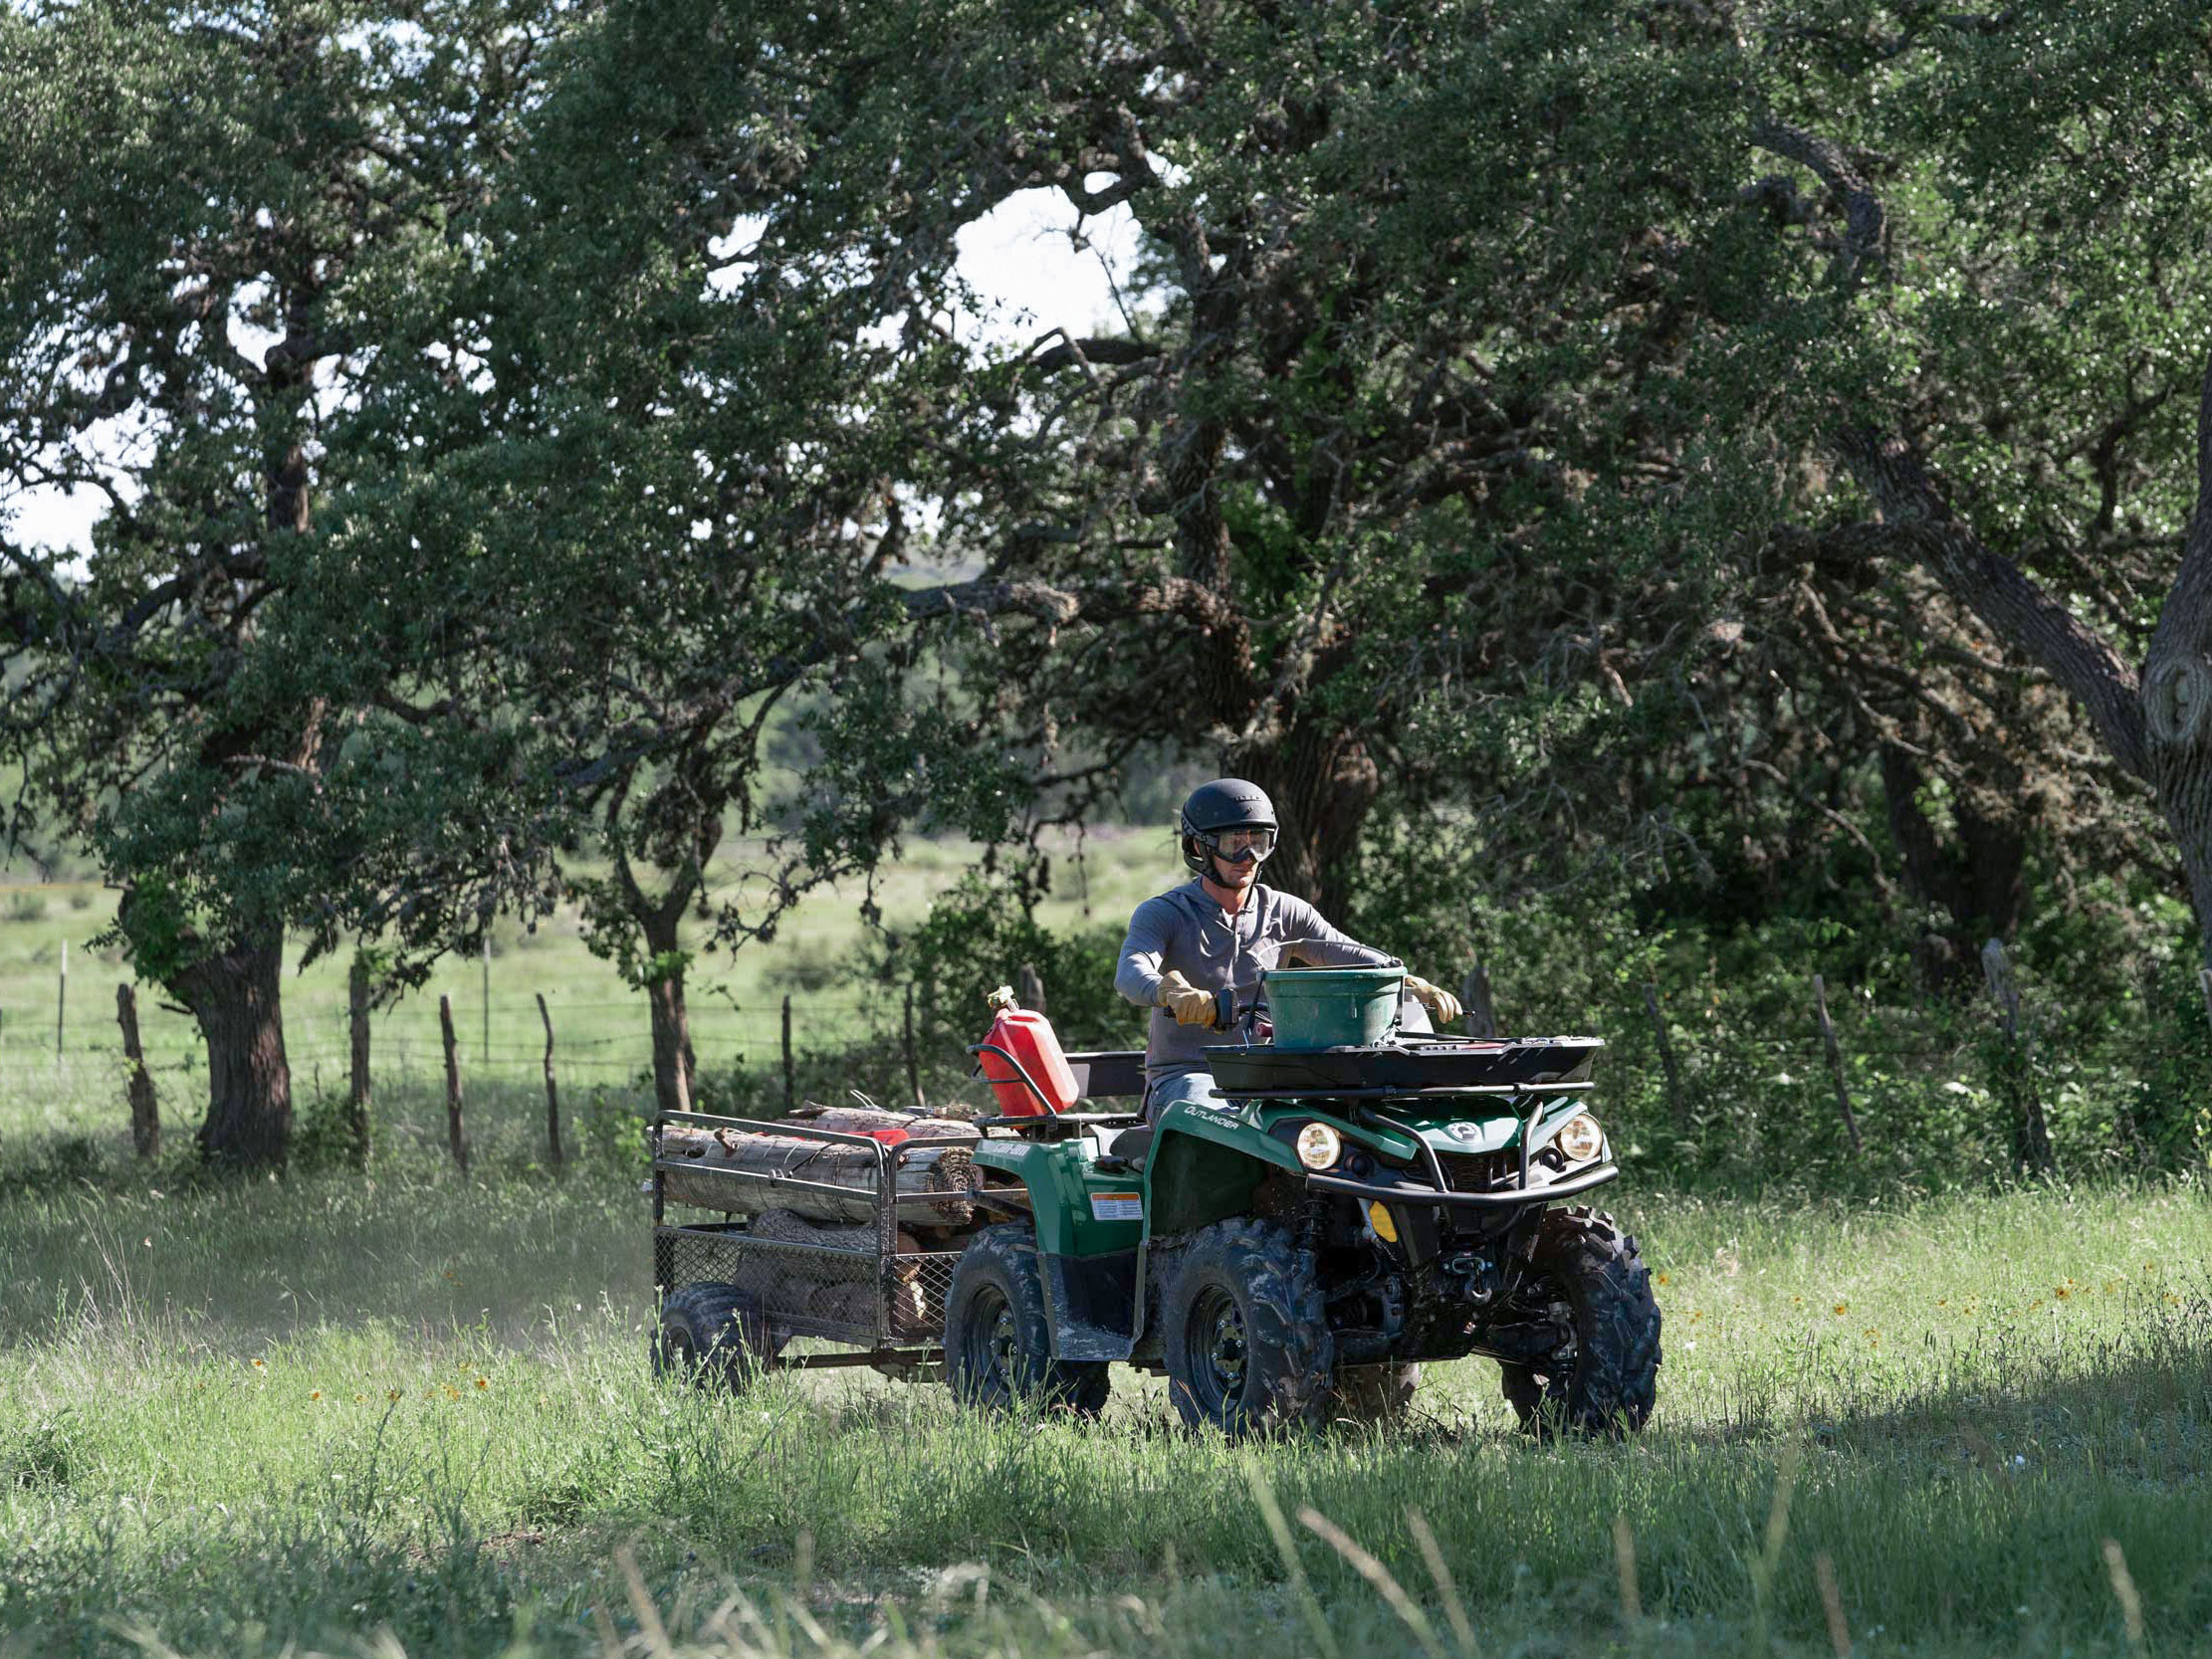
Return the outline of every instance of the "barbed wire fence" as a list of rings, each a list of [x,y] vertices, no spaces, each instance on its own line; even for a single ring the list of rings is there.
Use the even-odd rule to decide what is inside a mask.
[[[1825,1095],[1855,1156],[1861,1150],[1860,1094],[1869,1071],[1918,1072],[1941,1088],[1981,1090],[2018,1123],[2024,1163],[2049,1157],[2035,1067],[2036,1022],[2023,1011],[2003,947],[1992,940],[1983,961],[1992,1015],[1978,1033],[1904,1009],[1831,1003],[1820,974],[1807,973],[1803,1006],[1764,1029],[1750,1029],[1734,1010],[1724,1033],[1700,1029],[1698,1008],[1669,1003],[1656,983],[1642,986],[1642,1022],[1627,1001],[1599,1076],[1614,1096],[1635,1095],[1684,1135],[1707,1107],[1706,1093],[1723,1077],[1802,1092],[1801,1109]],[[811,1062],[871,1049],[901,1105],[971,1068],[965,1053],[939,1053],[916,1029],[916,988],[892,987],[874,992],[794,989],[742,1003],[711,990],[690,1000],[689,1035],[700,1075],[748,1069],[770,1105],[798,1105],[797,1074]],[[566,1085],[651,1098],[654,1060],[646,998],[496,992],[487,965],[471,995],[451,992],[456,1073],[468,1082],[536,1086],[552,1072]],[[100,1099],[111,1100],[117,1127],[130,1122],[128,1098],[135,1063],[124,1051],[123,1022],[104,1014],[98,979],[80,964],[74,1003],[66,969],[57,972],[51,1001],[0,1006],[0,1101],[73,1096],[97,1113]],[[419,992],[368,1017],[371,1090],[436,1091],[446,1085],[448,1056],[436,992]],[[355,1054],[356,1014],[344,1000],[319,996],[289,998],[284,1009],[285,1048],[296,1102],[345,1095]],[[168,1116],[197,1120],[206,1056],[188,1014],[151,1000],[166,1018],[147,1021],[140,1062]],[[1489,973],[1477,964],[1462,984],[1469,1034],[1492,1037],[1499,1029]],[[1025,968],[1024,1004],[1048,1007],[1045,986]],[[508,1113],[524,1095],[510,1086],[478,1106]],[[1132,1019],[1127,1046],[1142,1046],[1141,1015]],[[1998,1033],[1999,1063],[1992,1069],[1986,1045]],[[2208,1016],[2212,1016],[2212,972],[2204,978]]]

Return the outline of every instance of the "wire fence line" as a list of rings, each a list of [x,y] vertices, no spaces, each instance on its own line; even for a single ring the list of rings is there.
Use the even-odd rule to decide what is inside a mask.
[[[903,991],[876,997],[791,995],[787,1023],[781,1000],[761,1012],[706,1003],[689,1014],[690,1045],[701,1067],[712,1071],[737,1059],[766,1068],[781,1063],[786,1030],[794,1057],[816,1056],[866,1042],[902,1040]],[[53,1008],[0,1007],[0,1087],[61,1072],[91,1076],[120,1069],[125,1056],[111,1014],[104,1031],[76,1011],[58,1034]],[[554,1067],[606,1080],[651,1074],[653,1059],[649,1014],[642,999],[552,1002]],[[457,1057],[468,1074],[533,1081],[542,1075],[547,1045],[536,998],[506,998],[454,1008]],[[1809,1014],[1800,1028],[1757,1031],[1739,1025],[1714,1036],[1668,1017],[1668,1038],[1679,1062],[1693,1069],[1760,1055],[1779,1067],[1822,1064],[1826,1043]],[[444,1049],[435,1002],[415,1002],[375,1014],[370,1023],[370,1062],[375,1075],[443,1077]],[[1836,1021],[1840,1044],[1854,1061],[1938,1068],[1970,1059],[1974,1038],[1886,1028],[1881,1017]],[[323,1066],[341,1078],[351,1065],[349,1012],[343,1006],[298,1010],[285,1008],[286,1060],[295,1073]],[[143,1050],[148,1071],[159,1077],[205,1072],[205,1052],[188,1022],[148,1030]],[[1609,1060],[1641,1065],[1658,1059],[1656,1033],[1635,1020],[1609,1036]],[[921,1064],[967,1063],[966,1054],[923,1052]],[[1133,1017],[1125,1042],[1142,1047],[1142,1020]],[[609,1015],[624,1024],[618,1033],[604,1029]],[[493,1032],[487,1041],[481,1023],[488,1010]]]
[[[1986,1071],[1988,1026],[1919,1010],[1839,1002],[1833,1017],[1817,976],[1808,976],[1805,1004],[1754,1024],[1740,1007],[1724,1014],[1690,996],[1664,999],[1653,983],[1615,1009],[1600,1078],[1651,1092],[1663,1083],[1666,1107],[1680,1119],[1689,1081],[1723,1073],[1788,1086],[1830,1079],[1847,1118],[1856,1081],[1881,1071],[1912,1072],[1933,1083]],[[864,1047],[897,1057],[907,1075],[970,1069],[964,1045],[916,1032],[917,986],[894,986],[875,992],[797,987],[745,1001],[696,987],[689,1011],[690,1044],[700,1072],[714,1076],[738,1062],[791,1091],[794,1067]],[[649,1011],[643,997],[465,991],[451,998],[456,1062],[466,1078],[519,1084],[540,1082],[548,1059],[546,1021],[552,1024],[555,1074],[588,1086],[649,1085],[654,1063]],[[77,1087],[124,1086],[127,1063],[106,980],[81,970],[75,996],[62,981],[48,1005],[0,1006],[0,1092],[58,1081]],[[447,1056],[437,994],[420,991],[367,1017],[370,1078],[408,1085],[443,1082]],[[286,1053],[296,1092],[344,1092],[354,1056],[351,1008],[319,996],[284,1006]],[[206,1071],[206,1055],[189,1016],[165,1007],[166,1020],[145,1026],[144,1067],[173,1098]],[[1115,1046],[1142,1046],[1142,1016],[1132,1009],[1127,1034]],[[1477,987],[1487,1007],[1488,979],[1479,966],[1467,976],[1470,1003]],[[1024,993],[1044,989],[1026,967]]]

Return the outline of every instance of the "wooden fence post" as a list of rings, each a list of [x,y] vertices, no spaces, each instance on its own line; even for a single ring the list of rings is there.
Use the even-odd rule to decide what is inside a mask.
[[[156,1094],[142,1053],[133,985],[126,981],[117,984],[117,1015],[124,1055],[129,1063],[127,1094],[134,1150],[140,1160],[158,1156],[161,1144]]]
[[[1495,1039],[1498,1029],[1489,977],[1483,965],[1478,961],[1471,966],[1462,983],[1463,1028],[1468,1036],[1480,1039]]]
[[[1863,1141],[1848,1092],[1846,1071],[1826,1000],[1824,978],[1816,972],[1812,977],[1817,1017],[1838,1104],[1855,1155],[1863,1155]]]
[[[2006,1092],[2011,1095],[2018,1118],[2016,1129],[2016,1156],[2022,1164],[2033,1170],[2049,1170],[2054,1164],[2044,1113],[2032,1076],[2032,1043],[2022,1018],[2020,999],[2005,947],[1998,938],[1990,938],[1980,952],[1987,985],[2001,1015],[2007,1050]]]
[[[790,993],[785,993],[781,1007],[781,1053],[784,1114],[789,1115],[795,1104],[795,1091],[792,1037],[792,1005]]]
[[[56,1069],[58,1073],[63,1063],[68,971],[68,942],[66,938],[59,941],[59,961],[55,1055]]]
[[[369,1118],[371,1087],[369,1006],[370,996],[369,975],[366,963],[357,952],[348,972],[349,1083],[346,1127],[351,1146],[351,1158],[356,1167],[366,1167],[370,1151]]]
[[[545,1030],[544,1077],[547,1100],[547,1126],[550,1164],[557,1169],[563,1162],[556,1084],[553,1066],[553,1033],[547,1001],[542,991],[536,996]]]
[[[1022,1008],[1041,1014],[1046,1012],[1046,991],[1041,975],[1034,965],[1025,963],[1017,969],[1017,996]]]
[[[928,1108],[919,1079],[917,1042],[914,1021],[914,989],[910,984],[905,987],[903,1025],[903,1057],[913,1105],[917,1112],[927,1113]]]
[[[490,968],[491,962],[491,943],[488,926],[481,939],[482,1062],[489,1069],[491,1058]]]
[[[1656,984],[1648,981],[1644,988],[1645,1005],[1653,1026],[1664,1078],[1670,1120],[1677,1132],[1687,1132],[1686,1111],[1678,1066],[1665,1019],[1659,1000]]]
[[[462,1088],[450,996],[441,993],[439,1004],[445,1066],[449,1138],[449,1149],[454,1160],[465,1175],[468,1169],[468,1154],[462,1127]]]

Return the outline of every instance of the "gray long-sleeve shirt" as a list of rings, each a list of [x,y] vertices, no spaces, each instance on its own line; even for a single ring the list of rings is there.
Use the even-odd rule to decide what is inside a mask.
[[[1281,965],[1286,957],[1321,966],[1395,966],[1398,958],[1355,941],[1329,924],[1307,902],[1256,883],[1233,918],[1206,892],[1202,881],[1196,880],[1142,903],[1132,916],[1116,975],[1116,990],[1130,1001],[1155,1009],[1148,1025],[1146,1064],[1148,1085],[1178,1074],[1208,1069],[1204,1048],[1234,1039],[1205,1027],[1181,1025],[1157,1000],[1164,973],[1176,970],[1201,990],[1235,989],[1239,1008],[1248,1003],[1264,972]]]

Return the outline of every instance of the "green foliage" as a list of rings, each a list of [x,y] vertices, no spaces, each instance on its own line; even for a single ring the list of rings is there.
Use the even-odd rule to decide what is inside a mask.
[[[983,999],[995,986],[1016,983],[1020,967],[1034,966],[1046,989],[1046,1008],[1063,1049],[1142,1047],[1144,1013],[1122,1000],[1112,988],[1125,927],[1117,925],[1055,933],[1038,925],[1033,912],[1034,892],[1020,874],[969,872],[936,901],[926,922],[868,951],[866,972],[879,983],[913,985],[919,1038],[930,1048],[964,1048],[980,1039],[993,1018]]]

